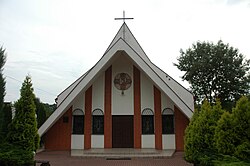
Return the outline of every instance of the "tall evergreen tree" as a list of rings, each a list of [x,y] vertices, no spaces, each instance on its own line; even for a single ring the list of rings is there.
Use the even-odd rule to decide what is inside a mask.
[[[1,139],[0,143],[5,141],[7,133],[8,133],[8,127],[12,120],[12,104],[10,103],[4,103],[2,114],[3,116],[2,115],[3,120],[2,127],[1,133],[2,131],[2,141]]]
[[[4,118],[5,118],[3,110],[4,99],[5,93],[5,80],[3,76],[3,67],[6,61],[6,59],[5,48],[4,50],[1,46],[0,51],[0,144],[2,140],[4,140],[3,138],[5,137],[4,128],[6,121]]]
[[[15,103],[16,113],[14,118],[10,126],[10,131],[8,134],[8,140],[11,144],[22,147],[24,149],[28,151],[34,151],[38,148],[39,144],[39,137],[37,127],[36,115],[35,110],[35,102],[34,104],[35,97],[32,86],[31,77],[27,75],[23,83],[20,91],[21,93],[20,99]]]

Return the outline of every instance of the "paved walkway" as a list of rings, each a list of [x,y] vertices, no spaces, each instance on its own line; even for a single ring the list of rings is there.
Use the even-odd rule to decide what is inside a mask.
[[[188,163],[183,159],[183,155],[185,155],[181,152],[176,152],[172,157],[162,158],[124,158],[119,160],[117,159],[112,160],[108,160],[105,158],[99,158],[73,157],[71,156],[69,151],[45,151],[37,154],[36,153],[35,159],[38,160],[49,160],[51,165],[52,166],[79,166],[83,165],[94,166],[98,165],[107,166],[141,166],[139,165],[146,166],[192,166],[192,164]],[[36,165],[39,166],[39,164]]]

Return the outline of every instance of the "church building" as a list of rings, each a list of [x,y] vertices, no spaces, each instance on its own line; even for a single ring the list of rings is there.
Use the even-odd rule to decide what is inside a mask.
[[[150,148],[159,150],[170,149],[178,151],[183,151],[184,147],[184,132],[194,111],[194,106],[193,95],[186,89],[171,77],[151,62],[133,35],[125,22],[124,22],[118,32],[100,60],[89,70],[57,96],[57,108],[54,112],[38,130],[40,136],[44,136],[44,141],[45,149],[50,150],[63,150],[103,148],[133,148],[137,149]]]

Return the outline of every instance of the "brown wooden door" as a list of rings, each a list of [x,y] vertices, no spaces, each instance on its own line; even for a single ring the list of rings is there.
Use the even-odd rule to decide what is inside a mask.
[[[118,115],[116,116],[112,116],[112,147],[115,148],[133,148],[134,144],[133,131],[133,116]]]

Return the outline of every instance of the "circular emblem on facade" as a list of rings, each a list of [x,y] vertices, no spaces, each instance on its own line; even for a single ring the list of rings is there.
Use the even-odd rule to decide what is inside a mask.
[[[119,73],[115,76],[114,80],[114,84],[116,88],[123,91],[128,89],[131,85],[132,81],[130,76],[126,73]]]

